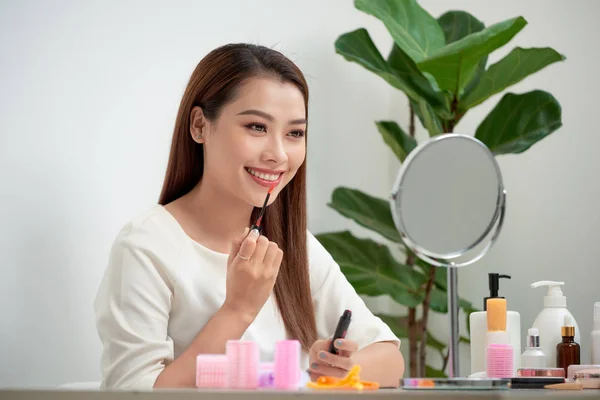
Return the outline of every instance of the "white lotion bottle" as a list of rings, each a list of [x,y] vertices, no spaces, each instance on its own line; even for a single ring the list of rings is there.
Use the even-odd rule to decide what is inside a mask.
[[[590,335],[591,359],[591,364],[596,365],[600,365],[600,302],[595,302],[593,310],[593,329]]]
[[[544,307],[534,320],[532,327],[538,329],[540,338],[540,346],[546,357],[545,368],[556,368],[556,345],[562,342],[562,338],[561,329],[565,320],[565,315],[569,315],[573,320],[575,328],[575,342],[580,343],[580,339],[579,328],[575,319],[566,307],[567,305],[567,300],[560,287],[565,282],[545,281],[541,281],[530,284],[532,288],[547,286],[549,290],[544,298]]]
[[[521,356],[521,368],[545,368],[546,364],[546,357],[543,351],[540,347],[540,341],[539,332],[537,328],[530,328],[528,331],[528,336],[527,340],[526,349]]]
[[[511,277],[507,275],[501,275],[497,273],[489,273],[489,284],[490,296],[483,299],[483,303],[484,311],[475,312],[471,313],[469,318],[470,326],[470,339],[471,343],[470,347],[471,371],[471,375],[479,373],[485,373],[487,368],[486,363],[486,349],[487,343],[486,338],[488,330],[487,319],[487,299],[492,298],[503,298],[498,295],[499,285],[499,278],[505,278],[510,279]],[[514,311],[507,311],[506,332],[507,330],[510,339],[510,343],[514,351],[513,359],[515,376],[518,368],[520,368],[521,338],[520,313]]]

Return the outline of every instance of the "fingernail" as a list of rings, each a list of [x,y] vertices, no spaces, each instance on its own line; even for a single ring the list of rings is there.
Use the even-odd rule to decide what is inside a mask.
[[[259,235],[259,231],[257,229],[253,229],[250,233],[250,235],[254,237],[258,237]]]
[[[328,355],[324,352],[320,352],[319,355],[319,356],[321,359],[325,359],[327,356]]]
[[[318,363],[313,362],[311,365],[312,370],[313,369],[317,369],[318,367]]]
[[[343,341],[341,340],[336,340],[336,344],[337,346],[341,346],[343,343]]]

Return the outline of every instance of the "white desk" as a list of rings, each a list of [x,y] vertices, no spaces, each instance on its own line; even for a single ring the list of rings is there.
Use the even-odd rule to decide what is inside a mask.
[[[171,389],[163,389],[148,391],[100,391],[24,389],[0,389],[0,400],[128,400],[276,400],[325,400],[353,398],[359,397],[363,400],[389,400],[398,398],[404,400],[444,399],[449,400],[487,400],[504,399],[519,400],[600,399],[600,390],[589,390],[571,391],[542,389],[538,390],[468,391],[416,391],[394,390],[381,390],[373,392],[324,391],[278,392],[273,390],[251,391],[230,391],[226,390],[214,391],[186,389],[177,390]]]

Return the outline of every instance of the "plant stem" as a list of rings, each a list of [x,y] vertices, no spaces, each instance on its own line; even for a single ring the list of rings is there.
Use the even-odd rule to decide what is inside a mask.
[[[450,351],[448,350],[443,360],[443,365],[441,370],[444,371],[446,370],[449,359]]]
[[[419,353],[420,357],[419,365],[420,371],[420,376],[425,376],[426,370],[426,356],[427,334],[428,315],[430,306],[430,301],[431,293],[435,276],[436,267],[431,266],[425,291],[425,297],[422,305],[423,309],[423,313],[420,326],[421,330],[420,345]]]
[[[408,326],[410,362],[410,377],[418,377],[418,364],[417,366],[418,354],[417,355],[418,348],[417,343],[416,308],[410,306],[408,316]]]
[[[448,132],[446,133],[452,133],[456,124],[458,121],[458,119],[456,115],[454,115],[458,107],[458,99],[456,95],[455,95],[451,103],[451,112],[454,116],[454,118],[448,121]]]

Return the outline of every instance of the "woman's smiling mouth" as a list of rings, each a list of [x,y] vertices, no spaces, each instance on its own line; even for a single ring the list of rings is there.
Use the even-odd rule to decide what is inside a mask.
[[[284,171],[278,170],[271,170],[255,168],[245,167],[246,172],[252,177],[255,181],[263,186],[270,187],[279,184]]]

